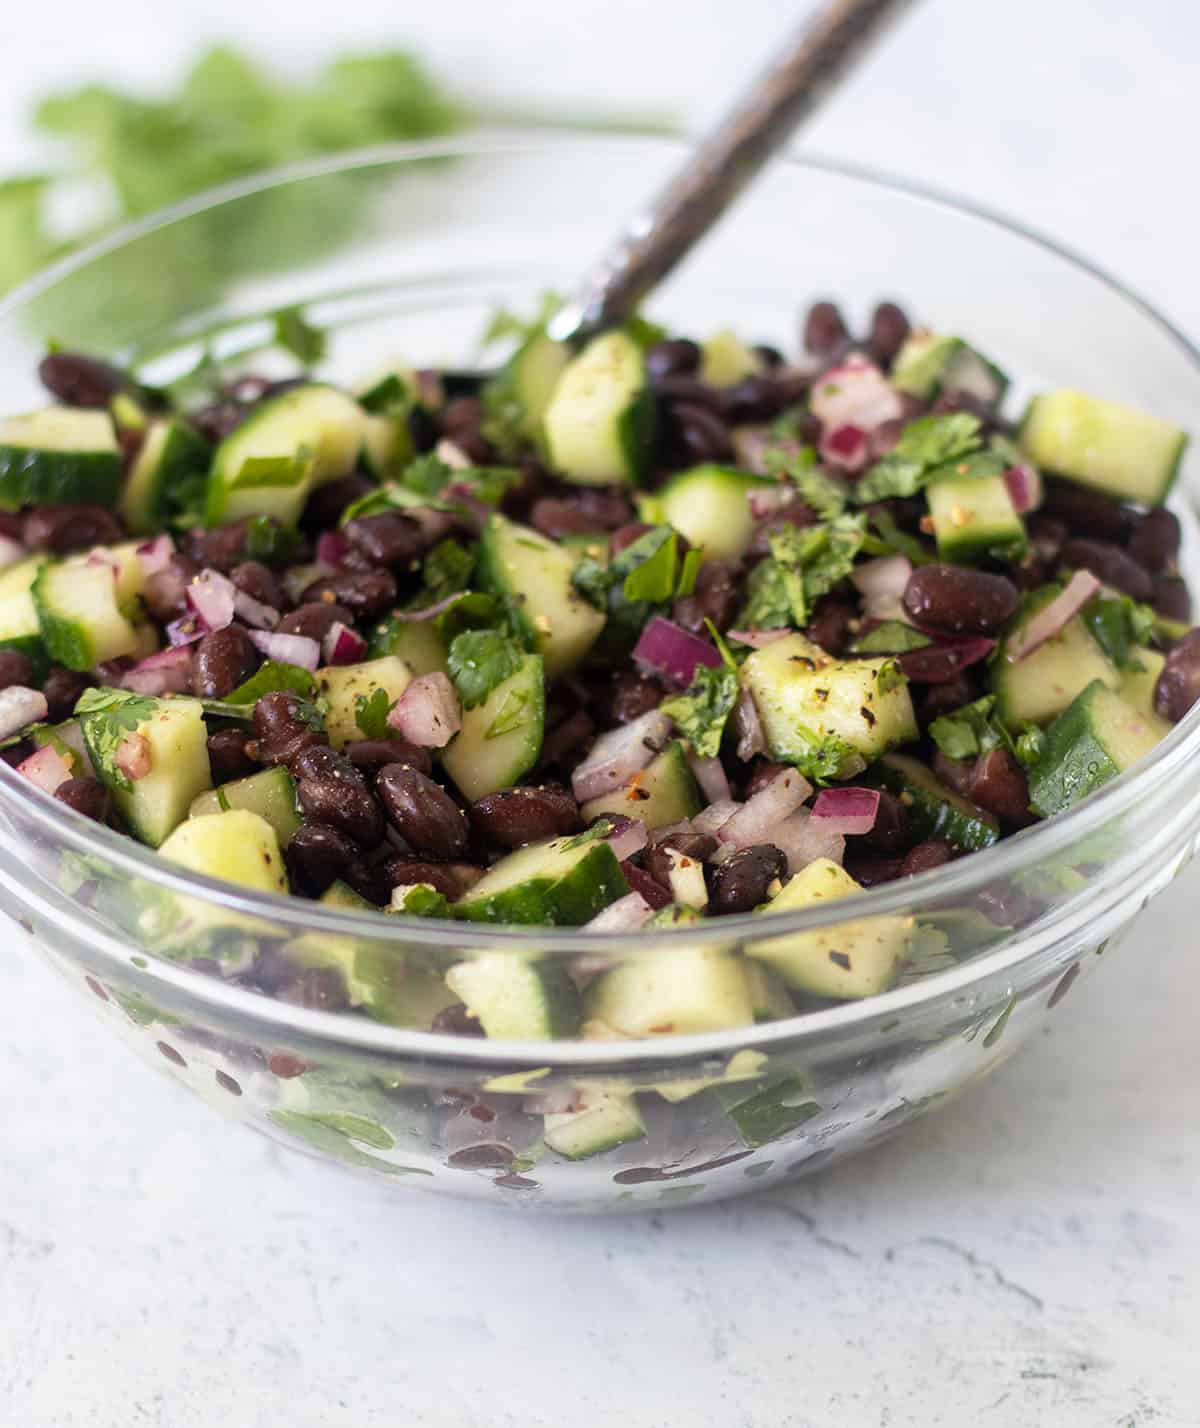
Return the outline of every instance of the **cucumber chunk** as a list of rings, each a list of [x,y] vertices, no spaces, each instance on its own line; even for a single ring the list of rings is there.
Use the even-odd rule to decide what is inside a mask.
[[[276,766],[201,793],[191,802],[188,817],[197,817],[234,809],[246,809],[260,815],[274,828],[281,848],[287,848],[301,821],[297,805],[294,780],[285,768]]]
[[[1110,688],[1117,689],[1122,677],[1097,643],[1081,616],[1076,616],[1060,632],[1020,661],[1011,661],[1006,654],[1018,631],[1059,592],[1053,586],[1033,594],[998,650],[990,669],[992,688],[997,697],[997,711],[1005,721],[1042,723],[1059,715],[1085,687],[1097,678]]]
[[[362,461],[366,470],[381,482],[396,477],[413,458],[415,451],[405,411],[395,411],[365,417],[363,425]]]
[[[325,721],[331,744],[339,750],[349,743],[366,737],[366,731],[358,720],[369,718],[365,707],[372,699],[391,708],[412,680],[412,672],[405,662],[394,655],[344,666],[327,666],[316,673],[317,691],[326,704]],[[382,699],[377,691],[383,691]]]
[[[73,670],[88,671],[103,661],[141,652],[139,632],[121,608],[119,584],[120,568],[107,561],[81,556],[64,561],[47,563],[40,568],[31,588],[44,645],[51,659]]]
[[[291,389],[267,401],[220,444],[215,454],[209,481],[206,518],[209,525],[225,524],[247,516],[267,515],[286,525],[295,524],[313,488],[348,474],[353,469],[363,445],[366,413],[351,397],[332,387],[315,384]]]
[[[633,1096],[593,1095],[586,1106],[576,1111],[544,1115],[544,1143],[550,1150],[571,1160],[580,1160],[603,1153],[645,1136],[645,1126]]]
[[[110,790],[117,810],[136,838],[153,847],[159,847],[186,818],[193,801],[212,786],[201,701],[178,697],[169,699],[137,701],[137,707],[147,706],[149,711],[132,730],[114,732],[109,710],[88,711],[78,716],[84,743],[98,775]],[[117,764],[119,753],[127,739],[143,739],[148,747],[149,771],[142,777],[131,781]]]
[[[907,683],[894,661],[884,658],[837,661],[799,633],[779,639],[751,654],[741,667],[741,680],[754,699],[772,757],[823,777],[842,779],[852,777],[892,746],[916,739],[918,731]]]
[[[586,834],[549,840],[524,847],[501,859],[453,905],[456,914],[469,920],[502,923],[556,925],[581,925],[630,890],[609,843]]]
[[[691,818],[704,807],[704,800],[686,757],[682,744],[675,741],[665,747],[646,768],[637,774],[623,787],[588,801],[582,805],[581,814],[586,823],[604,814],[620,814],[642,820],[650,830]]]
[[[650,946],[598,976],[587,988],[584,997],[584,1017],[623,1035],[637,1037],[712,1031],[750,1025],[756,1019],[743,963],[726,948],[687,946]]]
[[[1098,680],[1088,685],[1049,727],[1043,751],[1029,774],[1031,805],[1040,816],[1048,818],[1067,809],[1132,766],[1158,744],[1161,734],[1153,722]]]
[[[767,967],[748,961],[743,966],[756,1022],[767,1022],[786,1018],[795,1014],[795,1006],[787,989],[781,978]]]
[[[469,1012],[479,1020],[487,1037],[516,1040],[549,1040],[576,1036],[580,1020],[578,992],[564,965],[556,961],[536,961],[523,954],[490,953],[449,968],[445,980],[451,992],[465,1004]]]
[[[0,571],[0,648],[16,650],[26,655],[34,664],[35,679],[44,677],[49,658],[43,642],[40,624],[32,590],[39,573],[48,562],[47,556],[32,556]]]
[[[912,829],[920,839],[943,838],[965,851],[975,851],[991,845],[999,839],[999,827],[995,818],[942,784],[924,764],[908,756],[892,753],[881,759],[878,765],[879,779],[906,807]]]
[[[576,562],[572,552],[534,530],[493,514],[486,523],[479,545],[478,580],[480,587],[504,597],[524,643],[542,656],[547,678],[554,678],[577,665],[591,649],[604,626],[606,617],[573,588],[572,577]]]
[[[916,330],[905,342],[893,363],[889,380],[896,388],[926,400],[932,400],[943,393],[965,393],[990,406],[998,405],[1009,387],[1009,378],[1003,371],[958,337],[937,335],[924,330]]]
[[[158,849],[162,856],[193,871],[259,891],[287,893],[288,885],[282,857],[273,827],[257,814],[239,809],[187,820],[181,823]]]
[[[1027,545],[1024,525],[1014,506],[1004,476],[996,476],[941,480],[926,488],[926,497],[940,557],[952,563],[976,564],[991,558],[1011,560],[1019,558]]]
[[[762,357],[740,339],[732,329],[721,329],[702,343],[699,381],[718,388],[732,387],[748,377],[761,374],[765,367]]]
[[[1133,653],[1139,667],[1123,670],[1117,692],[1126,703],[1148,721],[1151,728],[1155,729],[1160,739],[1166,736],[1172,726],[1158,715],[1154,706],[1154,691],[1165,662],[1165,656],[1158,651],[1139,647]]]
[[[447,672],[447,649],[432,620],[412,621],[393,616],[379,623],[371,633],[367,657],[372,660],[387,655],[395,655],[405,663],[415,676],[433,672]]]
[[[693,547],[701,547],[708,558],[737,559],[744,555],[750,544],[756,526],[749,505],[749,494],[752,490],[778,486],[776,481],[708,463],[684,472],[669,480],[655,496],[648,498],[648,510],[652,504],[653,519],[666,522],[683,535]]]
[[[645,473],[652,449],[654,409],[641,348],[629,335],[616,330],[593,339],[564,369],[545,412],[543,427],[549,463],[569,482],[585,485],[638,484]]]
[[[1177,475],[1188,437],[1181,429],[1153,415],[1121,403],[1096,398],[1074,390],[1062,389],[1034,397],[1025,413],[1018,438],[1033,464],[1116,497],[1149,505],[1160,505],[1166,498]]]
[[[133,533],[153,534],[162,529],[171,510],[173,497],[182,482],[196,473],[207,470],[210,458],[209,446],[187,423],[174,419],[160,419],[151,422],[124,484],[118,508]]]
[[[532,441],[538,436],[544,416],[560,380],[571,359],[570,349],[565,344],[555,341],[543,332],[535,332],[517,349],[495,381],[484,393],[485,408],[493,403],[512,404],[518,414],[515,425],[520,434]]]
[[[541,658],[530,654],[507,680],[503,681],[482,704],[463,713],[461,730],[441,753],[441,763],[462,794],[472,802],[495,790],[512,786],[536,764],[542,747],[545,709],[545,682]]]
[[[891,916],[844,922],[831,927],[747,944],[746,956],[768,963],[790,987],[816,996],[845,999],[863,998],[883,992],[891,985],[912,931],[913,917]],[[774,899],[757,910],[763,914],[791,911],[860,893],[863,888],[837,864],[828,859],[817,859],[793,876]]]
[[[113,422],[107,411],[52,407],[0,421],[0,509],[17,510],[26,505],[65,503],[91,503],[112,507],[117,500],[121,477],[121,463]]]
[[[727,1102],[726,1111],[744,1145],[752,1149],[779,1139],[821,1112],[821,1106],[814,1101],[800,1075],[785,1075],[746,1097],[739,1089],[727,1089],[720,1093],[722,1100]]]

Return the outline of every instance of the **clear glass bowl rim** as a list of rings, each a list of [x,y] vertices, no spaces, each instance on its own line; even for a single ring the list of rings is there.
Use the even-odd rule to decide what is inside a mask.
[[[668,1037],[656,1042],[505,1042],[413,1031],[282,1003],[174,963],[138,958],[143,976],[183,999],[313,1041],[374,1055],[415,1056],[428,1061],[606,1066],[661,1065],[705,1055],[851,1032],[969,989],[975,983],[1036,958],[1056,924],[1073,914],[1073,900],[1039,924],[1037,937],[1018,933],[1012,941],[955,968],[869,999],[733,1031]],[[390,924],[377,914],[345,912],[281,895],[240,890],[229,883],[179,870],[122,834],[97,826],[31,785],[0,761],[0,811],[18,810],[64,849],[103,856],[114,869],[180,894],[217,900],[226,908],[295,930],[448,950],[533,950],[555,954],[638,952],[645,942],[639,934],[588,933],[568,928],[507,927],[415,919]],[[0,302],[2,321],[68,276],[145,235],[218,206],[282,185],[342,173],[447,158],[520,158],[570,150],[585,159],[656,149],[682,160],[688,140],[585,132],[562,137],[538,132],[375,146],[282,167],[206,191],[117,230],[29,279]],[[919,910],[926,897],[970,896],[992,881],[1022,871],[1113,818],[1147,794],[1166,795],[1174,777],[1200,750],[1199,705],[1150,754],[1135,775],[1115,780],[1070,811],[953,864],[865,892],[853,900],[855,919]],[[1093,278],[1165,333],[1200,375],[1200,349],[1151,303],[1068,246],[981,204],[862,165],[807,154],[780,156],[773,165],[825,174],[946,210],[1035,245]],[[720,945],[765,932],[762,920],[751,914],[714,919],[711,925],[655,932],[675,945]],[[836,902],[771,918],[771,936],[818,929],[845,921],[847,904]],[[130,950],[77,913],[81,933],[100,951],[127,970]]]

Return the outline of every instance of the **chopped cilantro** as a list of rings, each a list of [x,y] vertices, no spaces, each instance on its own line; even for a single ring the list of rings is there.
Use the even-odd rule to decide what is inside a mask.
[[[372,414],[383,414],[408,407],[411,400],[411,393],[407,383],[396,372],[391,372],[379,380],[360,396],[359,403],[367,411]]]
[[[288,564],[295,558],[301,544],[300,534],[294,528],[282,526],[271,517],[261,514],[250,518],[247,523],[245,547],[246,558],[260,561],[266,564]]]
[[[1044,732],[1034,724],[1007,725],[995,712],[995,697],[987,695],[931,722],[928,732],[940,750],[949,757],[960,759],[978,757],[1000,747],[1007,749],[1023,765],[1028,766],[1037,760],[1044,743]]]
[[[848,497],[848,487],[844,481],[818,469],[812,447],[769,446],[764,453],[764,461],[768,473],[795,485],[803,501],[823,520],[832,520],[844,512]]]
[[[883,508],[869,512],[868,521],[876,534],[882,549],[870,549],[867,553],[880,555],[895,553],[904,555],[915,565],[934,563],[936,559],[918,538],[899,529],[891,513]]]
[[[901,667],[897,661],[889,660],[880,667],[876,678],[877,687],[881,693],[887,693],[899,687],[906,682],[906,678]]]
[[[1094,639],[1116,667],[1122,670],[1139,670],[1143,667],[1137,656],[1137,648],[1151,643],[1158,615],[1154,610],[1125,596],[1100,594],[1083,608],[1082,617]]]
[[[929,646],[933,642],[929,636],[900,620],[888,620],[881,623],[865,634],[860,636],[852,643],[851,652],[860,655],[872,655],[900,653]]]
[[[678,537],[670,526],[657,526],[627,548],[631,551],[638,547],[637,558],[622,582],[622,592],[625,599],[631,602],[644,601],[655,604],[664,602],[672,598],[676,587],[678,560]],[[614,574],[617,565],[614,561]]]
[[[572,573],[572,585],[589,603],[599,610],[607,609],[609,591],[613,584],[613,578],[610,573],[608,566],[590,555],[584,555],[577,564]]]
[[[490,629],[465,631],[454,638],[448,650],[447,669],[465,709],[469,710],[483,703],[498,686],[515,673],[523,657],[522,649],[501,631]]]
[[[388,692],[381,687],[373,690],[370,695],[359,694],[355,700],[355,722],[365,739],[383,739],[389,737],[390,729],[386,720],[394,702],[388,698]]]
[[[492,314],[480,339],[480,346],[486,347],[503,340],[515,339],[520,343],[544,331],[550,321],[561,309],[565,300],[560,294],[547,290],[540,296],[538,309],[531,318],[524,318],[509,309],[497,308]]]
[[[302,446],[293,456],[252,456],[245,459],[239,468],[229,490],[256,489],[270,487],[296,487],[307,479],[313,463],[313,453]]]
[[[422,567],[422,575],[425,594],[429,596],[428,603],[433,603],[449,595],[467,589],[475,565],[476,553],[456,540],[447,538],[435,545],[425,557]],[[422,595],[422,604],[427,603]]]
[[[796,734],[807,742],[810,747],[801,755],[790,760],[806,778],[816,783],[823,784],[852,777],[866,768],[865,760],[856,748],[838,735],[828,734],[822,737],[798,723],[794,728]]]
[[[88,747],[94,761],[102,771],[106,780],[127,791],[132,788],[132,783],[117,764],[117,756],[126,739],[153,715],[159,704],[155,699],[125,691],[108,688],[92,688],[84,691],[75,705],[75,712],[82,720]]]
[[[497,713],[485,732],[485,739],[489,740],[510,733],[531,721],[533,714],[530,706],[534,702],[532,692],[528,689],[511,688],[506,694]]]
[[[324,357],[326,350],[326,334],[308,321],[300,307],[294,306],[281,309],[274,314],[274,344],[293,354],[306,369],[312,367]]]
[[[435,917],[448,918],[454,915],[446,896],[427,883],[410,884],[402,890],[398,887],[393,894],[390,911],[421,917]]]
[[[812,603],[831,590],[849,574],[866,538],[865,518],[861,515],[842,515],[821,524],[807,527],[783,526],[769,535],[771,557],[757,565],[748,582],[748,596],[737,622],[739,626],[764,629],[791,626],[801,627],[806,623]]]
[[[700,568],[703,562],[703,551],[697,548],[690,548],[681,562],[679,576],[675,591],[676,598],[684,597],[693,593]]]
[[[702,758],[714,757],[718,754],[726,722],[738,699],[739,688],[736,670],[724,664],[718,667],[698,665],[688,691],[663,702],[659,709],[674,720],[680,732],[690,743],[695,753]]]
[[[491,629],[505,621],[506,610],[502,602],[489,592],[463,592],[455,602],[433,620],[435,629],[442,642],[448,646],[461,632]]]
[[[872,467],[853,488],[853,498],[859,504],[867,504],[895,497],[908,497],[917,493],[935,470],[976,450],[981,444],[979,419],[966,413],[924,416],[906,426],[895,448]]]
[[[315,691],[316,684],[312,674],[303,668],[285,662],[266,660],[250,678],[227,695],[224,702],[232,705],[253,706],[259,698],[268,693],[283,690],[295,692],[310,701]]]

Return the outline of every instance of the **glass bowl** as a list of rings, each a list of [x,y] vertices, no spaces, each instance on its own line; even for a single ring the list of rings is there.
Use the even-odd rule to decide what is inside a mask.
[[[1140,767],[1062,817],[958,863],[821,909],[656,933],[654,956],[701,946],[721,958],[782,935],[834,933],[872,919],[914,918],[919,948],[896,989],[868,1001],[814,1006],[806,1015],[738,1029],[620,1041],[497,1042],[432,1033],[274,1000],[237,984],[252,959],[298,937],[395,960],[420,1002],[421,973],[469,957],[648,956],[642,937],[392,921],[239,890],[179,871],[129,840],[86,822],[0,766],[0,902],[67,978],[151,1062],[254,1128],[300,1150],[426,1190],[533,1209],[625,1211],[729,1196],[812,1170],[895,1132],[999,1064],[1029,1038],[1078,977],[1111,955],[1143,906],[1191,858],[1200,825],[1200,710],[1195,710]],[[187,369],[207,343],[218,356],[255,348],[271,332],[270,311],[297,303],[332,334],[325,371],[352,380],[387,356],[469,366],[484,322],[497,303],[529,311],[544,288],[564,288],[680,159],[681,146],[661,139],[532,139],[388,148],[290,170],[202,197],[103,242],[24,287],[0,307],[0,385],[8,411],[39,403],[34,367],[48,337],[143,362],[152,381]],[[860,320],[876,298],[893,295],[929,326],[965,333],[1023,386],[1073,385],[1140,404],[1186,427],[1200,410],[1200,359],[1166,320],[1084,262],[1014,225],[919,189],[823,162],[779,160],[655,298],[650,311],[675,329],[703,333],[725,325],[793,350],[798,308],[817,294],[835,297]],[[546,1147],[544,1115],[613,1095],[626,1111],[623,1134],[593,1137],[578,1160]],[[1186,572],[1200,574],[1196,526],[1183,506]]]

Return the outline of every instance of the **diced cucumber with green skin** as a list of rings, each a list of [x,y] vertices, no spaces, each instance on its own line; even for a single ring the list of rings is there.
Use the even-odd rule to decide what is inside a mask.
[[[114,425],[118,431],[140,432],[147,428],[149,421],[146,411],[140,403],[128,392],[118,392],[109,403],[109,409]]]
[[[234,883],[254,890],[287,894],[288,886],[283,860],[273,827],[257,814],[239,809],[187,820],[181,823],[159,848],[159,855],[192,871]]]
[[[748,961],[743,966],[756,1022],[768,1022],[789,1017],[795,1014],[795,1006],[784,982],[767,967]]]
[[[1057,587],[1049,587],[1032,595],[997,651],[990,668],[991,685],[997,700],[997,713],[1009,723],[1043,723],[1057,716],[1096,678],[1114,690],[1121,683],[1121,675],[1096,642],[1082,618],[1076,615],[1060,632],[1018,662],[1008,658],[1007,652],[1016,635],[1058,592]]]
[[[207,747],[207,736],[200,700],[177,697],[153,701],[151,712],[126,737],[144,739],[149,747],[149,771],[141,778],[131,782],[116,765],[117,748],[104,738],[110,722],[105,710],[78,716],[84,742],[98,776],[111,791],[116,809],[136,838],[153,847],[159,847],[173,830],[186,819],[193,801],[212,786]]]
[[[432,620],[413,621],[394,616],[378,624],[371,634],[368,650],[368,659],[376,659],[386,655],[394,655],[401,659],[416,676],[434,672],[447,672],[447,649]]]
[[[1079,694],[1067,710],[1050,725],[1041,755],[1029,773],[1031,807],[1046,819],[1062,812],[1134,765],[1154,748],[1161,736],[1156,724],[1099,681],[1095,681]]]
[[[0,509],[17,510],[26,505],[88,503],[111,507],[116,503],[121,481],[121,462],[112,418],[107,411],[52,407],[0,421]]]
[[[961,564],[978,564],[990,558],[1017,560],[1025,549],[1026,537],[1023,521],[1015,509],[1004,476],[940,480],[926,488],[926,497],[939,553],[945,561]]]
[[[604,1153],[645,1136],[645,1126],[633,1097],[612,1095],[602,1096],[591,1097],[586,1107],[576,1111],[545,1115],[543,1141],[549,1149],[570,1160],[580,1160]]]
[[[545,708],[545,680],[542,661],[537,655],[526,656],[514,674],[500,684],[481,705],[463,712],[461,729],[441,753],[441,763],[462,794],[472,802],[495,790],[512,786],[536,764],[543,743]]]
[[[756,489],[778,486],[778,482],[709,463],[672,477],[652,498],[659,519],[669,524],[682,534],[692,546],[702,548],[707,558],[738,559],[744,555],[754,534],[755,524],[749,505],[749,493]]]
[[[763,359],[741,340],[732,329],[721,329],[702,343],[699,380],[714,387],[725,388],[735,385],[748,377],[762,373],[765,368]]]
[[[866,998],[887,990],[896,976],[898,965],[911,937],[913,917],[890,916],[842,922],[822,929],[749,943],[744,948],[747,957],[766,962],[790,987],[817,996],[842,999]],[[757,910],[766,915],[814,906],[830,900],[850,898],[864,890],[841,866],[828,859],[817,859],[794,875],[775,898]]]
[[[1018,442],[1035,465],[1118,498],[1149,505],[1160,505],[1166,498],[1177,475],[1188,437],[1185,431],[1155,416],[1118,402],[1099,399],[1075,390],[1061,389],[1035,397],[1024,414]]]
[[[744,1145],[753,1149],[779,1139],[821,1112],[821,1106],[812,1099],[801,1076],[788,1074],[747,1096],[741,1088],[718,1091],[720,1097],[726,1104],[726,1113],[735,1126]]]
[[[34,664],[34,678],[40,681],[44,676],[49,660],[44,644],[32,590],[39,573],[49,560],[44,556],[33,556],[12,565],[0,572],[0,649],[13,649],[25,654]]]
[[[362,461],[367,471],[382,482],[397,476],[414,457],[415,451],[405,411],[398,410],[364,417],[363,432]]]
[[[359,699],[370,700],[383,690],[389,707],[395,704],[413,678],[412,671],[404,661],[393,655],[344,666],[329,666],[317,671],[316,678],[318,694],[325,702],[325,725],[332,745],[338,749],[367,736],[358,721],[360,712]]]
[[[741,666],[740,680],[753,697],[772,758],[802,766],[823,749],[843,747],[832,775],[836,780],[852,777],[891,747],[916,739],[918,731],[907,682],[892,660],[881,658],[838,661],[800,634],[783,637],[752,653]]]
[[[524,644],[542,656],[547,677],[552,679],[576,666],[590,650],[604,627],[606,617],[573,588],[572,575],[577,561],[572,552],[534,530],[494,514],[487,521],[479,545],[477,578],[479,587],[505,598]]]
[[[944,392],[965,392],[992,406],[1001,401],[1009,385],[1009,376],[959,338],[938,335],[919,329],[907,339],[893,363],[889,381],[898,389],[929,401]]]
[[[248,516],[267,515],[288,526],[295,523],[314,488],[351,473],[362,449],[366,417],[361,407],[348,395],[332,387],[316,384],[291,389],[265,402],[216,448],[209,481],[206,518],[209,525],[225,524]],[[293,467],[254,484],[244,470],[246,463],[274,462]]]
[[[156,419],[148,425],[142,444],[125,480],[118,507],[130,531],[136,533],[153,534],[162,530],[169,512],[171,493],[178,484],[199,471],[207,470],[211,452],[207,442],[187,424],[177,419]]]
[[[189,817],[202,816],[235,808],[247,809],[260,815],[274,827],[281,848],[286,848],[300,825],[294,780],[284,767],[275,766],[202,793],[194,799],[189,809]]]
[[[647,470],[653,443],[654,409],[641,348],[626,332],[612,331],[593,339],[564,369],[545,412],[542,428],[550,465],[568,481],[580,485],[638,484]]]
[[[570,349],[566,344],[555,341],[544,333],[537,332],[527,339],[510,358],[498,380],[504,383],[506,393],[521,410],[519,429],[524,436],[532,440],[538,435],[543,419],[560,380],[571,359]]]
[[[650,946],[596,977],[583,994],[585,1021],[597,1022],[623,1035],[636,1037],[707,1032],[751,1025],[756,1017],[743,962],[726,948],[691,946]]]
[[[1133,653],[1140,668],[1123,670],[1117,692],[1133,709],[1144,717],[1156,731],[1160,739],[1166,736],[1172,726],[1157,714],[1154,704],[1155,686],[1165,663],[1165,656],[1157,650],[1139,647]]]
[[[77,671],[87,671],[104,661],[140,652],[140,633],[120,608],[118,585],[112,564],[102,561],[91,562],[85,556],[42,565],[31,588],[45,649],[53,661]]]
[[[977,851],[997,841],[1000,835],[998,823],[994,817],[942,784],[924,763],[905,755],[893,753],[881,758],[877,767],[880,780],[887,789],[897,795],[907,810],[911,830],[922,840],[934,838],[945,839],[963,851]]]
[[[651,830],[693,817],[704,805],[704,800],[686,757],[682,744],[676,741],[666,746],[645,769],[634,775],[626,786],[588,801],[582,805],[581,814],[586,823],[603,814],[619,814],[640,819]]]
[[[630,890],[610,845],[601,839],[582,835],[553,839],[523,847],[501,859],[453,905],[455,914],[468,920],[533,925],[581,925]]]
[[[579,994],[563,963],[555,960],[538,961],[522,954],[488,953],[450,968],[444,980],[452,993],[465,1004],[469,1012],[479,1020],[488,1038],[511,1040],[551,1040],[576,1036],[580,1025]]]

